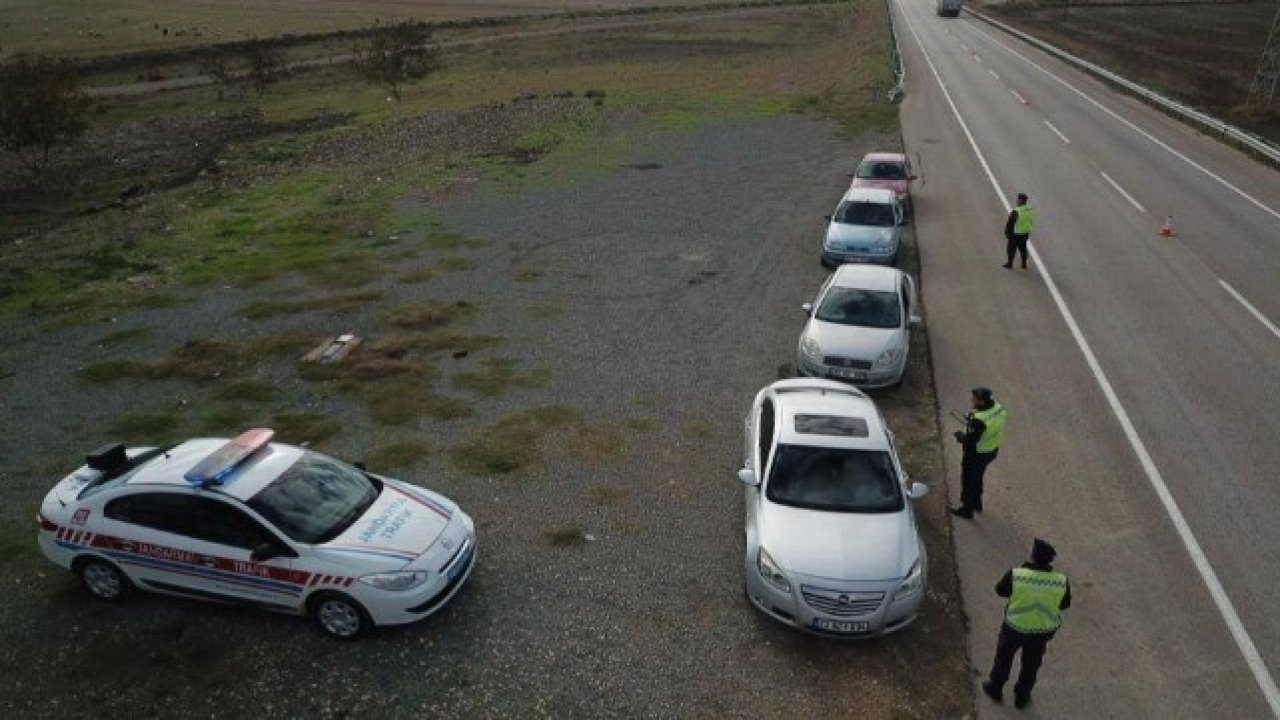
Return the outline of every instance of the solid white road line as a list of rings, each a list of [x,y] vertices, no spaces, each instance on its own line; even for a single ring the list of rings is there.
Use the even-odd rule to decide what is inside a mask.
[[[1106,173],[1100,171],[1101,176],[1119,193],[1131,204],[1142,213],[1146,213],[1145,208],[1139,203],[1114,180]]]
[[[1023,96],[1019,94],[1016,90],[1010,89],[1009,91],[1020,103],[1024,105],[1028,105],[1029,103]]]
[[[1229,284],[1225,280],[1219,279],[1220,285],[1242,305],[1274,335],[1280,339],[1280,329]]]
[[[1117,420],[1185,548],[1275,717],[1280,719],[1280,691],[1232,603],[1130,418],[1064,299],[1033,244],[1029,244],[1030,255],[1064,321],[1075,340]],[[1002,207],[1008,212],[1012,209],[1005,194],[963,118],[907,13],[904,9],[902,15],[946,100],[981,164]]]
[[[1069,144],[1070,140],[1058,129],[1049,121],[1046,119],[1042,122],[1061,139],[1063,143]]]
[[[1078,95],[1110,116],[1217,182],[1265,212],[1280,220],[1280,212],[1251,196],[1234,184],[1188,157],[1121,116],[1052,72],[979,28],[971,26],[979,34],[985,37]],[[1280,716],[1280,698],[1275,708]]]

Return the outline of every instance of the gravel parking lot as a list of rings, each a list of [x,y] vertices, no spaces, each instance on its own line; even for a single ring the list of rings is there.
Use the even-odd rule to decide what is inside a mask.
[[[823,216],[838,197],[852,160],[879,140],[842,141],[834,124],[793,116],[727,122],[658,137],[613,172],[499,192],[481,187],[456,195],[439,210],[446,229],[480,241],[464,252],[473,269],[437,275],[426,288],[383,282],[388,298],[463,301],[480,307],[469,330],[507,338],[502,352],[545,380],[488,400],[478,412],[484,419],[551,404],[581,413],[571,432],[551,432],[540,443],[542,460],[515,474],[469,477],[437,453],[407,477],[455,498],[478,520],[482,557],[470,584],[445,611],[426,622],[347,645],[325,640],[298,619],[145,596],[121,606],[97,606],[72,580],[31,555],[6,564],[0,622],[0,708],[6,716],[549,716],[786,716],[949,717],[968,711],[962,622],[947,539],[930,377],[921,336],[905,387],[878,397],[900,438],[910,473],[935,486],[922,511],[931,552],[931,591],[922,620],[903,634],[865,643],[838,643],[797,635],[755,614],[742,596],[742,490],[737,481],[741,419],[755,390],[788,370],[803,317],[799,309],[825,276],[816,259]],[[0,387],[33,429],[29,449],[55,446],[62,416],[81,399],[69,377],[78,362],[57,348],[85,341],[92,328],[64,330],[4,351],[0,364],[14,373]],[[181,340],[205,317],[227,317],[238,296],[214,290],[192,304],[148,312],[170,343]],[[53,475],[18,481],[28,504]],[[360,455],[360,440],[342,439],[324,447],[337,454]],[[41,456],[11,446],[18,468]],[[442,448],[455,430],[442,429],[427,440]]]

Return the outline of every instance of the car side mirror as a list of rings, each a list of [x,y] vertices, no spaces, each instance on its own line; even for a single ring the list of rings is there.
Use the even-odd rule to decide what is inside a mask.
[[[805,314],[811,316],[814,308],[812,303],[805,303],[800,306],[805,313]]]
[[[283,549],[277,545],[272,543],[262,543],[253,549],[250,555],[250,560],[257,562],[267,561],[280,556],[284,554]]]
[[[744,467],[738,471],[737,475],[740,481],[749,486],[757,487],[760,483],[759,479],[752,469]]]
[[[917,482],[913,482],[909,489],[909,497],[913,500],[917,500],[926,496],[929,491],[929,487],[923,483]]]
[[[923,320],[921,317],[912,315],[909,319],[909,325],[912,327],[918,327],[923,324]]]
[[[918,177],[917,175],[910,175],[908,178],[909,181],[915,181],[919,178]]]
[[[830,221],[832,220],[832,215],[828,215],[830,214],[823,216],[825,220]]]
[[[851,179],[854,178],[855,173],[851,172],[846,172],[846,177]]]

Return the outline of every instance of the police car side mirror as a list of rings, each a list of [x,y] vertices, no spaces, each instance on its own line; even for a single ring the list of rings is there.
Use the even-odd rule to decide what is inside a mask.
[[[250,556],[251,561],[261,562],[278,557],[284,554],[283,549],[277,545],[272,543],[263,543],[254,548]]]
[[[741,482],[749,486],[759,486],[760,482],[752,469],[748,468],[743,468],[738,471],[737,475]]]

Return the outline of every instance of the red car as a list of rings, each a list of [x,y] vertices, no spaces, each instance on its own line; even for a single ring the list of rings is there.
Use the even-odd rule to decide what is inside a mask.
[[[889,189],[895,192],[900,202],[905,206],[910,207],[910,185],[916,178],[910,160],[904,153],[870,153],[865,156],[854,173],[850,174],[852,181],[851,188],[872,188]]]

